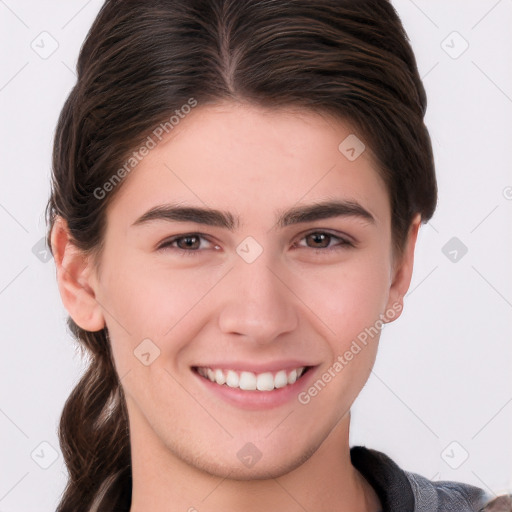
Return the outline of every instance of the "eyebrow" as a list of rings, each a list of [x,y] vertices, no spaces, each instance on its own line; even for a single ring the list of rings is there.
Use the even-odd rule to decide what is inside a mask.
[[[197,207],[190,207],[171,204],[164,204],[153,207],[137,219],[131,226],[146,224],[152,221],[159,220],[185,222],[191,222],[210,226],[226,228],[231,231],[235,230],[240,224],[239,219],[234,217],[231,213],[209,208]],[[370,212],[354,201],[345,201],[334,200],[303,206],[293,207],[279,215],[276,225],[281,228],[295,224],[304,223],[336,217],[357,217],[374,224],[376,219]]]

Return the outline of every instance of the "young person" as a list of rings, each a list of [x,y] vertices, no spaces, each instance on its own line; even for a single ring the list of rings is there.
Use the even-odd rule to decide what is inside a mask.
[[[365,447],[349,447],[350,408],[368,378],[376,356],[381,327],[399,317],[411,278],[417,229],[434,214],[437,194],[431,143],[424,121],[426,97],[408,39],[395,10],[387,0],[320,1],[288,0],[106,0],[79,53],[77,81],[62,110],[55,137],[52,188],[47,210],[49,243],[56,263],[59,289],[69,315],[69,327],[90,358],[89,367],[64,406],[59,435],[69,477],[58,511],[273,511],[408,512],[481,510],[491,499],[482,489],[456,482],[433,482],[398,467],[387,455]],[[375,333],[363,341],[362,332]]]

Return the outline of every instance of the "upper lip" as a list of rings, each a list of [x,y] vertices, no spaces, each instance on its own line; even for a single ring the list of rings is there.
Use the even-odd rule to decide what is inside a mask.
[[[306,367],[317,366],[307,362],[296,360],[281,360],[279,361],[273,361],[265,363],[245,362],[236,361],[231,362],[227,361],[215,362],[194,365],[193,368],[201,367],[215,369],[233,370],[239,372],[245,371],[252,372],[256,374],[267,372],[275,372],[281,370],[291,371],[291,370],[302,367]]]

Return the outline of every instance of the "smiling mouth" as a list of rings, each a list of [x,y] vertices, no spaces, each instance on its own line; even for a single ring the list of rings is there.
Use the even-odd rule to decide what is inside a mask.
[[[206,367],[192,367],[192,369],[202,377],[220,386],[224,386],[249,391],[259,391],[266,392],[290,386],[300,379],[313,367],[311,366],[302,366],[289,371],[283,370],[272,372],[255,373],[247,371],[240,371],[220,369],[214,369]]]

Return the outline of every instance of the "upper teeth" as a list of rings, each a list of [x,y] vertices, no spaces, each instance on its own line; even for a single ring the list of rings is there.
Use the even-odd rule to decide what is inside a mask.
[[[270,372],[266,372],[258,374],[246,371],[238,372],[231,370],[212,369],[200,366],[197,370],[199,374],[213,382],[221,385],[225,384],[234,388],[239,388],[243,390],[251,390],[270,391],[276,388],[281,388],[289,384],[293,384],[304,372],[307,367],[300,367],[287,372],[283,370],[278,371],[275,375]]]

